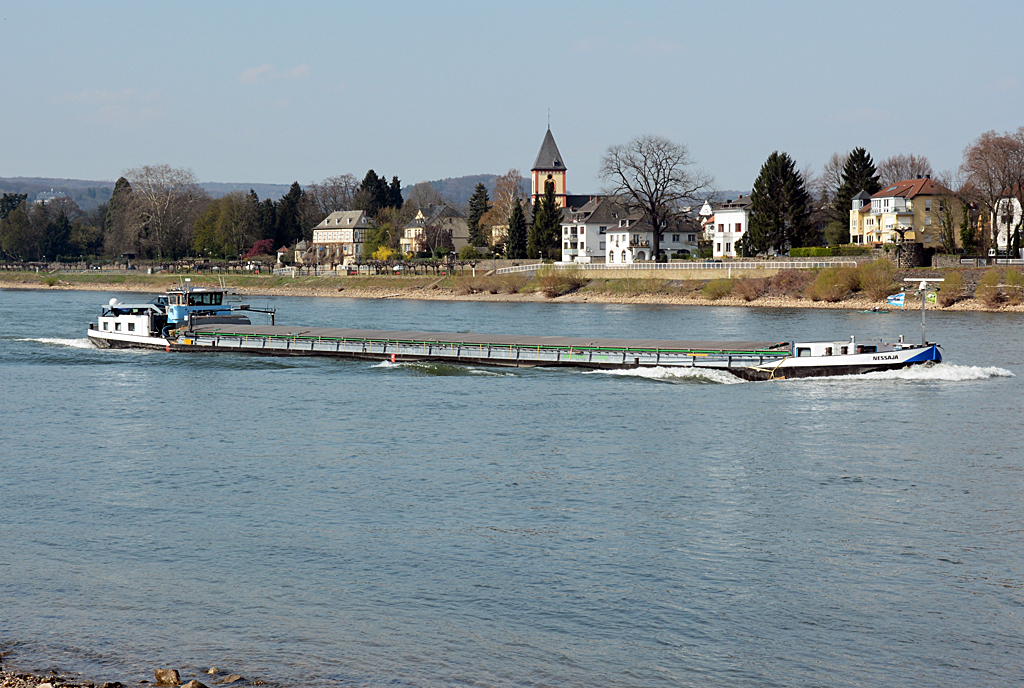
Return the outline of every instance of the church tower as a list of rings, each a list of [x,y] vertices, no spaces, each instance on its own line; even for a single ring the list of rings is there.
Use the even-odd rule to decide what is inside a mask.
[[[549,127],[532,169],[532,189],[531,196],[532,202],[535,206],[544,195],[546,182],[550,180],[554,183],[554,189],[557,205],[562,208],[566,207],[566,169]]]

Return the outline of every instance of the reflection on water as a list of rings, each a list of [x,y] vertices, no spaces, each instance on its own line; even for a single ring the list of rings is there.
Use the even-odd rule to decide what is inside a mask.
[[[97,678],[138,682],[158,666],[178,666],[186,680],[213,666],[281,685],[565,685],[648,686],[1010,684],[1019,680],[1022,537],[1018,522],[1024,480],[1012,409],[1019,407],[1021,351],[979,343],[1022,340],[1024,317],[937,313],[928,329],[943,345],[947,363],[867,376],[747,383],[718,372],[500,369],[447,365],[106,351],[86,348],[84,325],[113,294],[0,292],[0,442],[4,456],[0,478],[0,642],[12,667],[73,669]],[[912,312],[867,318],[836,311],[600,305],[438,303],[336,299],[273,299],[280,321],[314,326],[695,339],[895,338],[920,326]]]

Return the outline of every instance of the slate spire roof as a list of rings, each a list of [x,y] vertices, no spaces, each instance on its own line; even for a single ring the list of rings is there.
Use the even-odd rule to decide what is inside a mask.
[[[548,129],[537,157],[531,171],[544,170],[557,170],[561,171],[566,169],[559,151],[549,128]]]

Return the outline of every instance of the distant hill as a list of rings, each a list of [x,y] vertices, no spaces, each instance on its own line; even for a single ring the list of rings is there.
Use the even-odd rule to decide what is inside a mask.
[[[494,186],[497,179],[500,175],[490,174],[482,174],[436,180],[429,182],[442,196],[445,200],[458,206],[466,205],[472,195],[477,184],[482,183],[487,187],[489,195],[493,197]],[[529,194],[531,182],[530,178],[521,178],[520,188],[524,196]],[[408,185],[402,189],[403,197],[407,199],[414,185]]]
[[[283,195],[287,193],[291,185],[287,184],[232,183],[212,182],[201,182],[200,186],[206,190],[212,198],[218,198],[235,191],[247,192],[251,189],[255,191],[261,200],[269,198],[275,201],[279,200]]]
[[[114,187],[114,181],[106,181],[48,178],[21,177],[0,178],[0,193],[10,193],[27,194],[29,200],[49,200],[55,197],[65,196],[73,199],[83,211],[90,212],[100,204],[109,201]],[[213,198],[219,198],[233,191],[247,192],[251,189],[255,190],[261,200],[268,198],[276,201],[288,191],[290,184],[231,183],[211,182],[204,182],[200,184]]]

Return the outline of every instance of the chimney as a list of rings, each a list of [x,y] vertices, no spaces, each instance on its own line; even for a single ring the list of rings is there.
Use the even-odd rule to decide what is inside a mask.
[[[928,174],[926,175],[925,176],[926,179],[930,179],[932,175]]]
[[[922,179],[922,175],[918,174],[915,178],[919,180]]]

